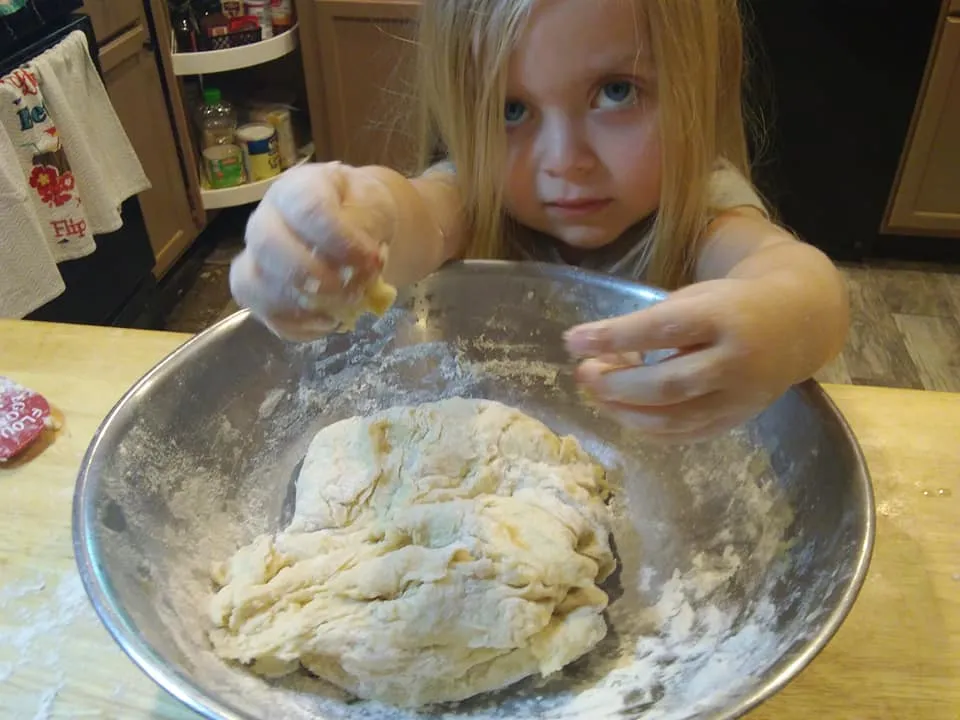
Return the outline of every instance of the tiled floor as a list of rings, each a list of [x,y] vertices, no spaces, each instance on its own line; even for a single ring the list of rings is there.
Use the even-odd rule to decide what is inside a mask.
[[[219,217],[205,232],[217,235],[205,250],[201,267],[167,318],[166,329],[174,332],[197,333],[209,327],[239,308],[232,299],[229,287],[229,268],[233,257],[240,252],[243,246],[243,231],[245,224],[245,214],[231,210],[231,217]]]
[[[847,345],[840,357],[820,374],[824,381],[960,392],[960,268],[876,265],[844,267],[850,289],[852,321]]]
[[[824,382],[960,392],[960,267],[888,264],[842,265],[850,289],[852,320],[847,346],[838,358],[818,374],[817,379]],[[168,318],[168,330],[193,333],[199,332],[238,309],[230,295],[228,277],[230,260],[242,249],[243,215],[236,214],[222,219],[212,228],[218,235],[198,274]]]

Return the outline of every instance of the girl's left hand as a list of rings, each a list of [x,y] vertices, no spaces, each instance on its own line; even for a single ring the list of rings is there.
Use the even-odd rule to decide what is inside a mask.
[[[799,355],[805,323],[792,320],[798,316],[773,282],[754,279],[721,279],[697,283],[677,291],[659,304],[635,313],[570,329],[565,337],[568,352],[584,360],[577,369],[577,381],[603,410],[654,438],[677,443],[709,438],[753,418],[801,378],[796,377],[804,362]],[[656,350],[677,350],[670,358],[648,365],[626,360]]]

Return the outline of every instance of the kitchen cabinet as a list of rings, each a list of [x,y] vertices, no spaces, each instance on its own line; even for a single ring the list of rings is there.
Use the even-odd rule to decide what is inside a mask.
[[[305,71],[317,157],[323,160],[339,160],[353,165],[380,164],[403,170],[413,170],[417,155],[413,93],[413,75],[415,67],[415,24],[420,2],[416,0],[298,0]]]
[[[137,23],[144,23],[144,12],[142,0],[83,0],[83,12],[90,16],[98,43],[101,45]]]
[[[295,157],[290,157],[290,169],[307,163],[314,155],[313,141],[297,136],[299,108],[303,107],[303,71],[299,51],[299,25],[291,29],[254,43],[212,51],[180,51],[176,47],[171,55],[172,79],[170,83],[172,102],[184,119],[202,104],[201,92],[204,87],[216,88],[236,105],[241,126],[248,120],[249,102],[277,103],[292,109],[289,126],[293,134],[293,142],[298,144]],[[211,188],[198,163],[187,166],[190,182],[200,187],[199,194],[202,208],[207,211],[253,204],[261,200],[271,185],[281,177],[282,173],[261,178],[251,178],[236,187]],[[193,133],[185,124],[180,145],[183,156],[197,158],[202,150],[202,136],[195,124]]]
[[[197,237],[204,224],[204,216],[194,212],[194,201],[182,166],[174,124],[167,102],[160,64],[153,48],[153,39],[143,3],[139,0],[85,0],[83,9],[91,18],[98,41],[105,86],[119,118],[153,187],[139,196],[150,243],[156,258],[154,274],[160,278],[189,247]]]
[[[934,43],[923,86],[901,163],[899,176],[892,195],[886,227],[889,232],[915,232],[960,237],[960,0],[945,0],[937,38]]]
[[[155,275],[162,276],[197,237],[199,230],[194,220],[183,177],[176,143],[154,54],[150,48],[149,30],[139,22],[101,48],[100,54],[106,88],[116,111],[152,185],[151,189],[140,194],[140,201],[151,245],[156,258]]]

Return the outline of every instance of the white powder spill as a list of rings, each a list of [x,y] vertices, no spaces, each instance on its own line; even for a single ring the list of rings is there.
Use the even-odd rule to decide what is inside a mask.
[[[59,682],[57,686],[44,690],[41,694],[37,711],[34,715],[34,720],[47,720],[50,716],[54,704],[59,693],[64,685]]]
[[[14,628],[6,630],[3,638],[4,644],[15,649],[19,654],[35,648],[38,639],[47,636],[68,625],[82,612],[88,609],[87,600],[78,575],[72,573],[63,577],[52,593],[46,593],[47,597],[39,598],[40,602],[28,603],[22,601],[46,591],[46,582],[39,578],[5,587],[0,600],[0,606],[15,621],[21,624]]]
[[[79,576],[74,572],[69,572],[52,584],[42,575],[5,585],[0,592],[0,608],[10,625],[0,625],[0,652],[5,659],[0,665],[0,683],[15,678],[18,674],[29,672],[33,678],[42,677],[47,683],[38,695],[34,689],[31,696],[11,697],[10,701],[14,706],[35,707],[32,717],[36,720],[46,720],[52,716],[58,697],[65,687],[65,674],[68,662],[65,629],[81,622],[94,629],[97,621],[82,587]]]
[[[268,393],[258,410],[258,414],[260,418],[268,418],[273,414],[281,400],[283,399],[285,392],[281,389],[275,389]]]
[[[818,627],[806,621],[848,577],[837,570],[815,570],[816,547],[789,536],[793,516],[767,455],[743,430],[712,443],[680,450],[643,446],[631,434],[580,404],[565,357],[539,357],[538,342],[503,344],[492,335],[453,344],[433,338],[423,322],[397,323],[401,314],[392,312],[353,347],[341,336],[286,350],[273,367],[301,366],[297,378],[277,374],[260,386],[248,386],[233,404],[212,410],[178,434],[157,423],[163,407],[132,425],[105,488],[101,550],[127,606],[154,649],[206,691],[226,703],[237,702],[253,717],[316,720],[504,719],[634,717],[680,719],[719,711],[755,692],[782,657],[801,649]],[[318,428],[347,416],[454,396],[486,397],[516,406],[562,433],[572,433],[607,468],[615,493],[612,505],[620,570],[607,589],[611,597],[608,637],[593,652],[552,678],[527,681],[492,695],[418,714],[345,697],[339,690],[303,674],[270,683],[214,657],[206,637],[205,606],[211,590],[209,563],[226,558],[260,532],[278,530],[284,498],[309,441]]]

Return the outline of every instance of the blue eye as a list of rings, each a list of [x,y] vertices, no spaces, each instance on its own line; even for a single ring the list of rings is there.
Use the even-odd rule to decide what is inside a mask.
[[[602,108],[621,107],[636,104],[638,92],[636,85],[627,81],[617,81],[608,83],[601,87],[596,99],[596,106]]]
[[[527,108],[522,102],[516,101],[507,101],[505,105],[504,114],[504,118],[507,126],[511,126],[519,124],[525,120],[528,112]]]

